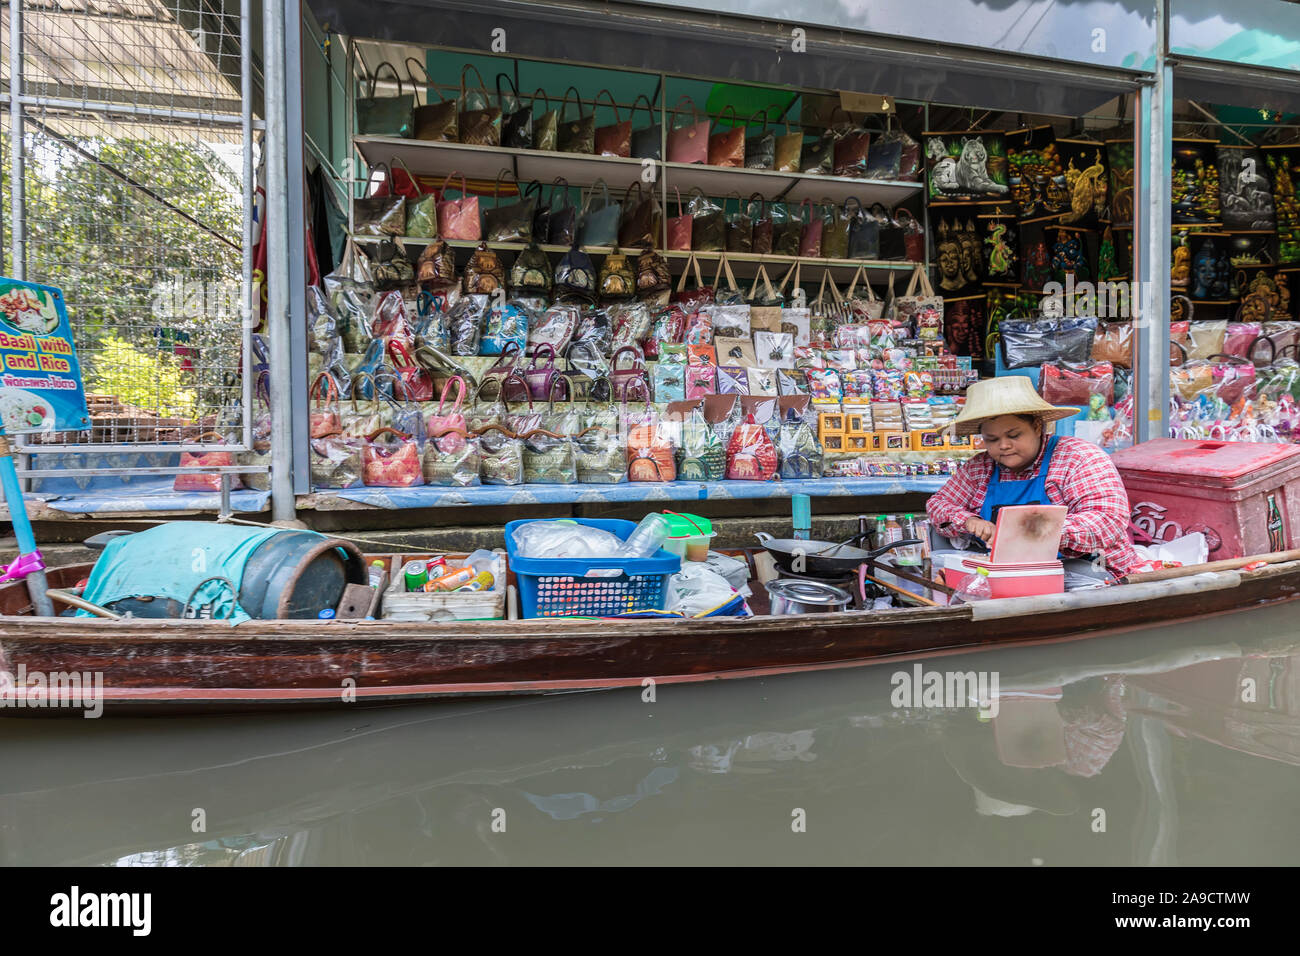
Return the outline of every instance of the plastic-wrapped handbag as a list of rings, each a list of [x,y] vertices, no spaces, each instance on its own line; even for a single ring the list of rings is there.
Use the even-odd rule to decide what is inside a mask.
[[[432,401],[433,396],[433,380],[429,373],[416,364],[403,342],[392,340],[389,345],[389,353],[393,359],[396,376],[409,401],[420,402]]]
[[[641,182],[638,180],[628,186],[622,202],[621,220],[618,231],[618,245],[625,247],[651,249],[658,245],[662,223],[662,211],[657,196],[653,190],[643,190]],[[637,195],[635,202],[631,197],[632,188],[636,187]]]
[[[482,235],[486,241],[495,243],[512,242],[529,243],[533,241],[533,224],[538,200],[533,196],[525,194],[513,173],[503,168],[498,174],[494,184],[493,207],[483,211]],[[504,176],[515,180],[517,199],[502,205],[501,184]]]
[[[235,467],[235,453],[219,450],[196,452],[183,452],[180,457],[180,467],[193,467],[210,468]],[[218,472],[210,474],[177,474],[174,480],[173,489],[179,491],[219,492],[221,488],[221,476]],[[209,439],[215,439],[222,444],[227,440],[218,432],[208,432],[199,436],[197,441],[201,443]],[[239,475],[231,475],[231,488],[236,489],[244,487]]]
[[[590,114],[582,115],[582,102],[576,88],[571,86],[567,90],[559,108],[557,135],[557,149],[561,152],[591,154],[595,153],[595,125],[596,117],[594,109]],[[573,93],[579,116],[573,119],[567,119],[564,115],[569,105],[569,92]]]
[[[552,288],[553,277],[551,264],[545,252],[534,241],[519,253],[510,270],[508,285],[512,292],[519,294],[549,295]]]
[[[575,244],[565,254],[557,265],[554,274],[554,286],[557,294],[563,293],[594,297],[596,293],[597,274],[590,257]]]
[[[470,257],[463,274],[463,289],[466,295],[490,295],[500,289],[505,289],[505,270],[499,255],[488,247],[486,242],[480,242]]]
[[[541,428],[520,436],[523,443],[522,452],[525,482],[531,484],[573,484],[578,480],[574,444],[568,435]]]
[[[615,406],[605,406],[609,413],[593,421],[594,416],[588,416],[589,424],[575,437],[574,450],[578,481],[584,483],[607,484],[627,482],[627,451],[619,436],[618,418]]]
[[[374,237],[401,236],[406,225],[406,198],[393,192],[391,187],[392,175],[387,163],[379,163],[373,168],[383,170],[387,187],[379,194],[353,200],[354,233],[359,236]]]
[[[616,402],[625,403],[631,400],[631,396],[637,391],[649,397],[650,391],[648,375],[638,349],[633,347],[623,347],[613,356],[612,365],[611,383],[613,391],[613,397]],[[619,366],[625,355],[631,358],[632,366],[624,368]]]
[[[425,446],[421,461],[422,473],[425,484],[433,486],[466,487],[479,485],[481,462],[478,437],[469,435],[468,431],[448,428],[431,435]],[[451,448],[444,452],[444,447]]]
[[[437,219],[439,230],[439,238],[446,240],[457,240],[478,241],[482,238],[479,202],[478,198],[469,193],[464,175],[457,171],[452,171],[443,181],[438,191],[442,198],[437,204]],[[451,200],[446,198],[453,176],[460,176],[460,185],[461,199]]]
[[[490,305],[491,297],[485,294],[464,295],[447,314],[451,343],[451,354],[455,356],[478,356],[482,332]]]
[[[415,176],[399,157],[393,157],[393,163],[401,166],[410,180],[416,195],[412,197],[408,196],[405,203],[405,226],[402,235],[415,238],[434,238],[438,235],[437,212],[437,196],[432,190],[426,191]]]
[[[427,436],[432,440],[436,434],[449,433],[443,451],[454,451],[456,446],[463,440],[457,436],[456,432],[466,432],[470,427],[462,410],[467,392],[466,384],[461,377],[457,376],[452,378],[444,385],[436,411],[431,411],[426,417],[425,424]],[[454,387],[456,396],[451,407],[447,406],[448,396]]]
[[[789,409],[785,419],[781,424],[777,442],[780,459],[779,477],[786,480],[816,478],[822,477],[824,455],[823,450],[812,427],[798,415],[794,409]]]
[[[367,436],[363,454],[363,483],[368,487],[407,487],[424,484],[419,448],[412,436],[389,427],[384,427]]]
[[[726,478],[733,480],[755,480],[764,481],[776,479],[778,472],[778,457],[774,442],[762,425],[756,423],[754,415],[750,412],[744,422],[735,429],[728,445]]]
[[[691,190],[691,196],[687,204],[692,217],[691,236],[691,249],[697,252],[721,252],[725,250],[726,242],[726,225],[723,209],[706,196],[698,186]]]
[[[556,367],[557,356],[555,348],[548,343],[535,345],[531,354],[531,363],[522,373],[531,399],[546,402],[557,388],[566,389],[563,379]],[[545,365],[537,364],[545,356]]]
[[[632,265],[627,256],[616,247],[613,252],[607,255],[602,264],[599,276],[599,293],[602,299],[624,299],[633,297],[636,293],[636,278]]]
[[[671,288],[671,276],[667,260],[658,252],[652,249],[647,249],[638,256],[636,268],[636,277],[637,293],[643,296],[665,291]]]
[[[689,210],[682,212],[682,191],[674,186],[673,191],[677,196],[677,214],[668,219],[668,248],[674,252],[691,252],[691,232],[694,221]]]
[[[436,240],[426,246],[417,260],[416,269],[416,280],[426,289],[432,290],[448,288],[458,283],[454,254],[446,242],[442,240]]]
[[[648,411],[637,420],[630,419],[626,438],[629,481],[665,482],[676,480],[675,455],[673,445],[661,431],[654,411]]]
[[[309,422],[309,437],[314,439],[342,433],[342,422],[338,403],[339,397],[337,384],[332,376],[327,373],[321,373],[313,383],[309,395],[312,405]]]
[[[311,440],[310,471],[311,481],[314,488],[329,489],[342,489],[360,487],[363,483],[363,452],[366,445],[366,439],[335,434]]]
[[[837,135],[834,145],[832,171],[837,176],[861,178],[865,176],[868,160],[870,140],[870,133],[862,127],[854,127],[848,113],[837,106],[834,111],[842,112],[849,121],[847,125],[839,127],[836,131]]]
[[[532,148],[541,151],[557,151],[559,110],[550,108],[549,99],[541,88],[535,90],[531,99],[531,104],[533,108],[540,93],[546,107],[544,112],[534,118],[533,129],[533,141]]]
[[[767,109],[758,111],[751,116],[747,125],[753,127],[757,118],[762,117],[762,122],[759,133],[746,138],[744,146],[744,167],[750,169],[773,170],[775,165],[776,139],[775,131],[769,130],[770,113],[774,111],[779,115],[784,111],[779,107],[774,105]]]
[[[513,343],[522,349],[527,343],[529,322],[528,313],[521,303],[513,301],[493,305],[489,308],[484,329],[480,343],[480,355],[499,355],[508,344]]]
[[[706,420],[701,407],[696,405],[692,410],[688,419],[682,423],[679,480],[708,482],[721,480],[725,477],[726,465],[726,456],[723,442]]]
[[[498,485],[518,485],[524,482],[522,443],[515,435],[499,425],[490,425],[481,430],[479,439],[480,455],[480,477],[483,484]]]

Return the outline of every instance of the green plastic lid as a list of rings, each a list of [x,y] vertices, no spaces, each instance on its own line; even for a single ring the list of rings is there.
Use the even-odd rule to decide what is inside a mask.
[[[712,533],[711,522],[707,519],[699,516],[682,513],[664,513],[668,520],[670,537],[690,537],[707,536]]]

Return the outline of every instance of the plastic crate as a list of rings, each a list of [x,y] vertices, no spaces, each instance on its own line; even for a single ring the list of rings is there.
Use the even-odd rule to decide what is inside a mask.
[[[520,612],[524,618],[567,617],[614,617],[641,611],[662,609],[665,602],[669,577],[680,570],[681,558],[660,549],[654,557],[642,559],[605,559],[585,560],[526,558],[517,556],[513,538],[514,528],[535,519],[511,521],[504,526],[509,560],[519,588]],[[625,540],[637,528],[633,521],[609,519],[575,519],[577,524],[608,531]]]

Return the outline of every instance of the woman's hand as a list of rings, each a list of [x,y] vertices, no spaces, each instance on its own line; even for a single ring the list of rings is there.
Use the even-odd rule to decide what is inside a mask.
[[[991,542],[995,532],[995,525],[978,517],[971,517],[966,520],[965,525],[965,530],[969,533],[981,539],[987,544]]]

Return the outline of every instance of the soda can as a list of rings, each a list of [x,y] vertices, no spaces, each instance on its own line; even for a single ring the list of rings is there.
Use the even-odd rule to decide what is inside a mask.
[[[424,561],[415,560],[407,563],[404,568],[405,587],[408,592],[421,591],[428,580],[428,571]]]

